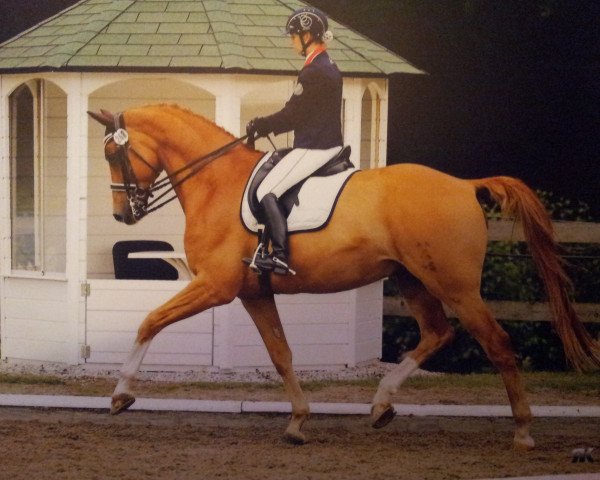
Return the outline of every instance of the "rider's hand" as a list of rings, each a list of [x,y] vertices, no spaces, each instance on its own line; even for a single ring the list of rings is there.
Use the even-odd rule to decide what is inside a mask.
[[[265,119],[261,117],[256,117],[247,124],[246,128],[246,132],[250,138],[257,138],[266,136],[270,133],[270,129],[268,128],[267,123]]]

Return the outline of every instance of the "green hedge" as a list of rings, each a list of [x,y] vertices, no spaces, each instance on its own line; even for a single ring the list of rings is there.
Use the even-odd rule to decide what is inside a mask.
[[[521,368],[532,371],[564,371],[569,369],[560,340],[553,330],[550,322],[516,322],[505,321],[500,323],[509,334]],[[457,373],[487,373],[495,370],[479,345],[462,327],[458,322],[452,319],[451,321],[456,333],[455,342],[440,351],[424,364],[423,368],[433,371]],[[385,316],[384,321],[382,361],[397,362],[404,353],[415,348],[420,336],[416,321],[408,317]],[[597,338],[600,334],[600,324],[590,324],[587,329]]]

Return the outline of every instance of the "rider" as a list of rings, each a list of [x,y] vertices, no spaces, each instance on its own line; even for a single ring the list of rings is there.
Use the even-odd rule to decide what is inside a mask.
[[[343,146],[341,123],[342,91],[342,77],[336,65],[327,54],[325,42],[334,38],[328,28],[327,17],[318,8],[304,7],[293,12],[289,17],[285,28],[291,39],[294,51],[306,58],[292,95],[282,110],[269,116],[255,118],[248,123],[247,132],[251,138],[266,136],[271,133],[277,134],[294,130],[294,149],[304,149],[293,151],[281,160],[269,173],[258,190],[258,199],[264,214],[265,223],[271,239],[272,251],[268,257],[254,259],[258,269],[285,275],[290,272],[288,263],[287,220],[278,202],[279,197],[289,189],[321,167],[323,163],[313,164],[302,156],[310,149],[327,150]]]

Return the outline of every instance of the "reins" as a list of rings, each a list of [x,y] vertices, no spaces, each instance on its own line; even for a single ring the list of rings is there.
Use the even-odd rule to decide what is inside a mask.
[[[161,173],[158,169],[150,164],[135,148],[130,145],[128,134],[126,130],[122,113],[115,115],[114,123],[115,131],[107,133],[104,140],[105,146],[108,141],[112,140],[117,144],[123,179],[123,184],[111,184],[111,191],[126,191],[134,216],[137,220],[161,208],[177,198],[176,193],[161,202],[168,194],[173,192],[176,188],[194,176],[204,167],[248,139],[248,145],[253,147],[255,142],[246,135],[236,139],[209,153],[190,162],[166,176],[146,189],[140,188],[129,158],[128,151],[133,152],[144,164],[157,173]],[[165,189],[168,188],[151,201],[147,202],[149,198],[153,197],[155,192]],[[177,175],[187,172],[182,178],[176,179]]]
[[[177,196],[176,194],[157,205],[158,202],[167,195],[175,190],[176,188],[195,175],[204,167],[232,149],[239,144],[244,142],[248,136],[246,135],[232,141],[208,154],[194,160],[183,167],[168,175],[152,185],[149,190],[151,196],[156,192],[165,188],[167,189],[147,204],[146,214],[153,212],[174,200]],[[185,176],[178,180],[174,178],[179,174],[187,171],[190,170]],[[139,153],[132,149],[135,154],[144,161],[143,157],[141,157]]]

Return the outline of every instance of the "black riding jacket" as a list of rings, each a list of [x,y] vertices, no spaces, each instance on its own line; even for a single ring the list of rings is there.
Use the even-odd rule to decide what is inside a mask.
[[[262,119],[266,127],[276,135],[290,130],[294,130],[294,148],[321,149],[327,149],[343,145],[341,126],[342,89],[343,85],[342,76],[335,63],[330,58],[325,50],[316,56],[313,60],[300,71],[297,83],[292,96],[281,111]]]

